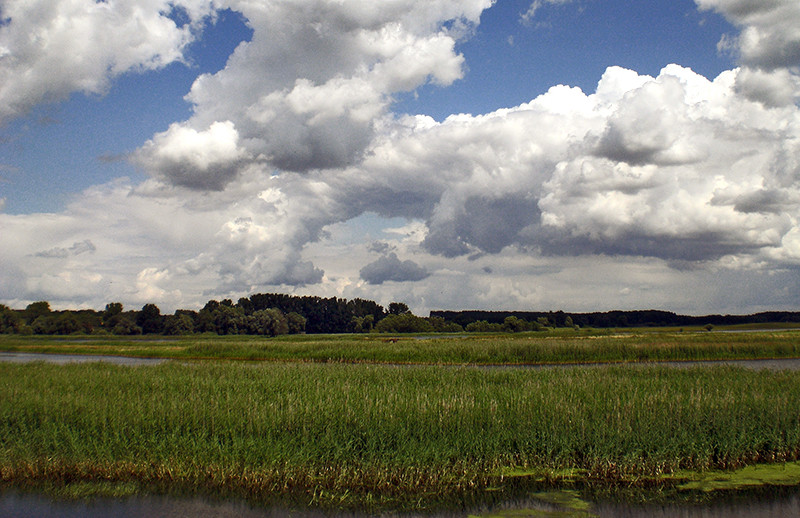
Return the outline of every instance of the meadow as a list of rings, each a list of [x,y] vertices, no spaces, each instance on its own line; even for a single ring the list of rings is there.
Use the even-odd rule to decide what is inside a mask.
[[[36,336],[0,335],[0,351],[118,355],[136,357],[211,360],[240,360],[286,362],[323,362],[460,365],[519,365],[579,363],[784,358],[800,358],[800,331],[790,329],[767,331],[734,329],[730,332],[666,329],[583,330],[557,329],[549,332],[416,335],[355,334],[341,335],[288,335],[276,337],[197,335],[170,337],[153,335],[137,337],[119,337],[108,335]]]
[[[663,475],[688,470],[731,469],[757,463],[790,461],[800,457],[800,372],[748,370],[730,367],[676,369],[657,366],[614,366],[531,369],[505,368],[206,361],[175,362],[145,367],[125,367],[99,363],[62,365],[0,363],[0,481],[16,486],[83,487],[87,484],[136,491],[179,491],[317,506],[418,509],[442,503],[456,506],[477,494],[524,484],[591,484],[609,487],[644,487],[666,483]]]

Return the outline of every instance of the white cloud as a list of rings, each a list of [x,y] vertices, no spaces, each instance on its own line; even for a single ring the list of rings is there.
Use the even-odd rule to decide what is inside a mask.
[[[729,71],[712,81],[673,64],[655,78],[612,67],[604,75],[594,95],[560,86],[522,106],[481,116],[456,115],[439,124],[424,118],[408,118],[373,145],[362,164],[326,178],[345,205],[391,217],[422,218],[429,228],[422,245],[429,252],[446,257],[494,255],[511,246],[551,255],[605,254],[655,257],[683,265],[688,261],[713,261],[729,256],[772,257],[796,223],[798,197],[800,121],[797,107],[768,108],[739,94],[737,77],[742,71]],[[784,253],[781,259],[797,265],[800,258]]]
[[[430,276],[430,273],[411,260],[407,260],[401,261],[393,251],[364,266],[359,273],[361,278],[370,284],[382,284],[387,281],[406,282],[411,282],[420,281]]]
[[[380,10],[360,0],[334,2],[322,0],[258,3],[230,0],[223,5],[241,12],[254,32],[251,41],[240,44],[221,72],[199,76],[186,98],[194,105],[194,116],[179,127],[203,134],[216,121],[231,121],[235,127],[244,148],[255,163],[266,162],[279,169],[293,171],[341,167],[357,163],[376,133],[376,125],[386,115],[392,93],[411,90],[427,82],[448,85],[462,76],[463,57],[455,52],[455,42],[466,27],[477,24],[481,11],[491,5],[491,0],[440,0],[425,2],[402,0],[381,3]],[[139,154],[157,176],[171,178],[170,170],[161,169],[158,159],[149,159],[147,155],[160,153],[158,141],[142,149]],[[212,187],[224,185],[232,176],[222,173]]]
[[[210,0],[139,0],[133,1],[111,0],[100,2],[92,0],[2,0],[0,8],[5,23],[0,24],[0,78],[0,121],[20,115],[38,103],[63,99],[71,92],[102,93],[108,88],[110,78],[131,70],[156,69],[183,59],[183,50],[194,38],[192,24],[180,27],[168,16],[175,9],[184,9],[193,24],[199,24],[210,12]]]
[[[785,69],[781,69],[770,72],[765,72],[758,69],[743,68],[736,78],[736,89],[743,95],[749,99],[760,102],[769,107],[781,107],[795,103],[800,96],[800,76],[791,73]]]
[[[720,41],[719,48],[723,50],[732,50],[736,52],[744,65],[769,70],[788,67],[800,67],[800,4],[795,0],[766,0],[762,1],[742,0],[694,0],[701,9],[712,9],[722,14],[732,22],[743,28],[739,36],[727,36]]]
[[[213,122],[205,131],[198,131],[176,123],[171,125],[167,131],[157,134],[136,153],[136,161],[143,167],[150,171],[158,172],[165,180],[174,184],[201,190],[219,190],[236,176],[245,163],[248,153],[240,147],[239,134],[231,121]]]

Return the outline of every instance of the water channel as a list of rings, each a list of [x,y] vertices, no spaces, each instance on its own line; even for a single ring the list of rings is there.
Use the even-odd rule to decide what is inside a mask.
[[[293,510],[278,507],[260,508],[236,501],[217,501],[199,498],[185,498],[165,496],[138,496],[126,498],[95,498],[88,500],[60,500],[37,494],[11,490],[0,492],[0,516],[10,518],[103,518],[112,516],[118,518],[275,518],[283,517],[302,518],[494,518],[559,517],[588,518],[771,518],[800,516],[800,487],[773,494],[746,497],[736,496],[704,504],[642,504],[636,505],[601,502],[578,508],[550,503],[533,498],[494,506],[486,506],[474,509],[420,514],[376,514],[338,511]]]
[[[13,352],[0,352],[0,361],[15,363],[29,363],[39,361],[43,362],[60,364],[101,362],[127,366],[154,365],[168,361],[168,360],[157,358],[140,358],[119,356],[69,354],[25,353]]]
[[[33,353],[5,352],[0,352],[0,361],[16,363],[43,362],[61,364],[74,363],[103,362],[126,366],[154,365],[173,360],[157,358],[142,358],[106,355]],[[717,366],[721,365],[738,366],[758,370],[762,369],[777,370],[800,370],[800,358],[780,358],[778,359],[720,360],[661,361],[625,362],[618,365],[637,366],[652,366],[656,365],[680,368],[688,368],[698,366]],[[609,363],[579,363],[577,364],[542,364],[498,366],[487,366],[491,368],[552,368],[595,367],[609,365]]]

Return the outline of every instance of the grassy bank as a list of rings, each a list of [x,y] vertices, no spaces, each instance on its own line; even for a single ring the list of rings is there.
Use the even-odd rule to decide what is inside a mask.
[[[289,498],[306,504],[420,506],[441,498],[461,498],[477,489],[508,484],[522,473],[554,478],[570,470],[580,478],[601,484],[642,483],[678,469],[734,468],[753,463],[796,459],[800,453],[800,372],[759,372],[730,368],[686,369],[615,367],[535,370],[337,365],[204,363],[130,368],[101,364],[52,365],[36,364],[0,364],[0,479],[15,484],[135,483],[151,489],[177,489],[261,499]]]
[[[0,351],[94,354],[111,354],[139,357],[154,357],[184,359],[239,359],[263,361],[447,364],[520,364],[686,360],[704,360],[800,357],[800,331],[718,332],[654,332],[647,330],[628,330],[621,332],[560,329],[549,333],[406,336],[369,335],[293,335],[274,338],[206,335],[183,337],[149,337],[129,338],[93,336],[54,337],[0,335]]]

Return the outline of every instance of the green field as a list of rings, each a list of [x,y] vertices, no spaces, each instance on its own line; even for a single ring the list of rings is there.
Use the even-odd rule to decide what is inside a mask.
[[[559,329],[548,333],[432,335],[423,336],[370,334],[358,335],[291,335],[276,337],[198,335],[178,338],[158,336],[124,337],[81,335],[61,337],[0,335],[0,351],[122,355],[126,356],[186,359],[223,359],[288,362],[326,362],[475,365],[500,364],[555,364],[562,363],[703,360],[769,358],[800,358],[800,330],[790,330],[752,332],[694,331],[636,329],[595,331],[585,330]]]
[[[539,369],[397,364],[408,363],[520,363],[728,357],[796,356],[796,333],[655,333],[624,335],[502,335],[467,337],[404,337],[393,343],[380,336],[311,336],[276,339],[185,338],[173,341],[22,337],[2,340],[3,349],[105,353],[186,358],[210,357],[268,359],[273,361],[192,360],[135,368],[96,363],[60,365],[0,363],[0,479],[7,486],[49,488],[63,494],[156,492],[173,491],[315,506],[415,509],[441,505],[458,506],[489,491],[500,494],[521,486],[664,487],[681,484],[688,473],[800,459],[800,371],[757,371],[724,366],[675,369],[670,367],[613,365]]]

